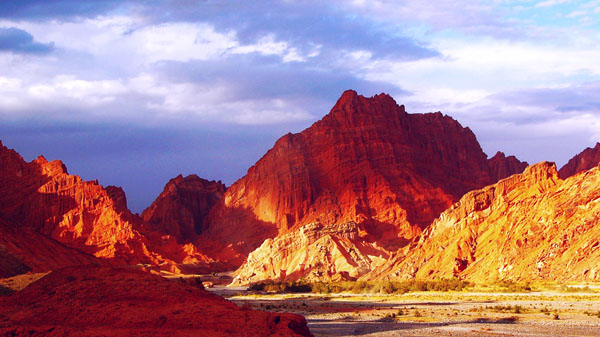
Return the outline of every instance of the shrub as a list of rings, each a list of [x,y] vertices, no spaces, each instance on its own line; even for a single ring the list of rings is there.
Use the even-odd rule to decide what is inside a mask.
[[[371,281],[315,282],[309,283],[302,280],[281,282],[265,281],[252,284],[248,287],[248,290],[255,291],[262,291],[279,293],[286,292],[295,292],[332,293],[350,292],[355,293],[403,294],[408,292],[419,291],[461,291],[465,288],[472,285],[468,282],[456,278],[452,279],[428,280],[389,281],[391,280]]]
[[[519,283],[514,281],[508,280],[501,280],[503,281],[499,281],[496,285],[501,288],[505,292],[528,292],[532,291],[531,285],[529,282],[523,283]]]

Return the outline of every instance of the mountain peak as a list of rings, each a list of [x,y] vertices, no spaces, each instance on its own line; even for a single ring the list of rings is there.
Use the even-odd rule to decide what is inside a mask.
[[[565,179],[578,173],[584,171],[586,171],[597,166],[600,162],[600,143],[596,143],[596,144],[593,148],[589,147],[584,150],[569,160],[559,171],[559,175],[561,179]]]
[[[337,121],[336,124],[347,125],[361,125],[367,123],[371,124],[377,120],[382,121],[390,118],[395,120],[402,119],[406,114],[404,106],[399,106],[396,102],[390,95],[383,93],[375,95],[371,97],[367,97],[358,94],[353,90],[347,90],[341,96],[331,110],[329,114],[324,117],[321,121]]]
[[[174,236],[178,242],[189,242],[195,238],[207,227],[205,222],[211,207],[221,200],[226,188],[220,181],[211,181],[201,178],[194,174],[183,177],[181,174],[170,180],[165,186],[163,191],[150,207],[143,211],[141,216],[151,227],[160,232]]]
[[[219,241],[226,245],[233,241],[237,243],[237,251],[243,255],[258,247],[265,239],[295,231],[310,223],[334,226],[352,222],[361,226],[362,233],[381,247],[394,250],[416,236],[443,211],[467,192],[498,181],[490,172],[490,166],[474,134],[450,117],[440,113],[408,114],[388,93],[365,97],[352,90],[344,92],[329,113],[302,133],[285,135],[248,171],[247,175],[236,182],[227,190],[223,198],[224,205],[212,216],[206,235],[210,235],[211,242]],[[498,170],[507,175],[520,172],[515,166],[498,163]],[[245,224],[235,228],[232,223]]]

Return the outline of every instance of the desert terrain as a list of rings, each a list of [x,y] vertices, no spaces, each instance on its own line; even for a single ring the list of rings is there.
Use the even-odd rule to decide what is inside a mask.
[[[239,288],[225,289],[217,287],[214,291],[228,298],[240,306],[250,306],[254,309],[296,313],[305,317],[312,333],[316,336],[534,336],[597,336],[600,325],[600,294],[594,290],[577,291],[551,290],[512,293],[488,291],[438,292],[414,292],[396,295],[343,293],[339,294],[277,294],[251,293]]]

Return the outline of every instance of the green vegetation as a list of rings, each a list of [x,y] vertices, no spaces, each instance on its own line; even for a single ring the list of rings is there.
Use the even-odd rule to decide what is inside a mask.
[[[584,311],[584,314],[588,316],[596,317],[600,318],[600,311],[595,311],[597,312],[591,311],[586,311],[588,310]]]
[[[418,291],[460,291],[472,285],[471,283],[458,279],[442,279],[438,280],[430,280],[426,281],[420,280],[398,281],[356,281],[334,282],[318,282],[310,283],[302,280],[296,281],[276,282],[268,281],[252,284],[248,289],[254,291],[261,291],[279,293],[296,293],[300,292],[325,293],[336,293],[349,292],[359,294],[369,293],[373,294],[377,293],[384,294],[401,294]]]
[[[278,282],[272,281],[264,281],[252,284],[248,290],[272,293],[309,293],[332,294],[342,293],[367,294],[402,294],[414,292],[437,292],[460,291],[495,293],[527,293],[535,291],[549,291],[567,293],[597,293],[598,289],[585,285],[572,285],[544,283],[519,282],[507,280],[502,280],[486,284],[476,284],[456,278],[450,279],[418,280],[392,281],[388,280],[378,281],[352,281],[330,282],[310,282],[303,280]]]
[[[532,287],[530,283],[529,282],[523,283],[516,282],[508,280],[503,280],[498,282],[494,285],[499,288],[500,288],[501,291],[506,292],[512,293],[512,292],[516,293],[523,292],[528,292],[532,291]]]
[[[519,305],[513,305],[515,306],[507,305],[498,305],[494,306],[487,306],[485,307],[485,311],[490,311],[499,312],[504,313],[502,312],[520,314],[524,312],[524,309]],[[478,311],[484,311],[484,307],[480,307],[479,306]]]
[[[580,292],[587,293],[594,292],[589,286],[585,286],[581,287],[572,286],[564,285],[564,284],[560,286],[559,291],[564,292],[572,293],[576,293]]]

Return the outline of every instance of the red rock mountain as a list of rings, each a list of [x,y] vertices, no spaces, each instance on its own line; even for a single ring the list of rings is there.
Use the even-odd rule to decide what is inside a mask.
[[[499,151],[488,161],[490,169],[490,173],[493,181],[497,181],[504,178],[508,177],[514,174],[523,172],[528,165],[526,162],[522,162],[518,160],[515,156],[510,156],[506,157],[504,153]]]
[[[83,181],[79,176],[69,175],[64,164],[59,161],[49,162],[41,156],[28,164],[16,152],[5,147],[0,142],[0,218],[21,228],[39,233],[66,246],[94,256],[112,260],[118,263],[138,264],[143,263],[174,270],[176,263],[211,263],[210,259],[200,253],[191,245],[183,246],[176,243],[175,238],[146,229],[139,218],[131,214],[127,207],[125,195],[121,189],[116,187],[103,188],[97,181]]]
[[[245,263],[236,271],[232,285],[245,285],[265,280],[274,280],[281,281],[285,280],[328,281],[354,280],[384,263],[389,258],[390,253],[375,243],[366,241],[360,237],[360,228],[356,223],[351,222],[342,224],[323,225],[319,223],[308,224],[272,239],[265,240],[261,246],[249,254]]]
[[[194,241],[208,226],[207,220],[210,209],[223,198],[225,187],[221,182],[209,181],[194,175],[190,175],[184,178],[180,175],[168,182],[159,197],[141,215],[145,222],[155,231],[173,236],[181,243]]]
[[[553,163],[543,162],[527,168],[523,174],[514,175],[493,185],[467,193],[460,201],[441,214],[425,232],[419,242],[400,251],[384,265],[363,277],[367,279],[382,278],[418,279],[459,277],[481,283],[505,280],[600,281],[600,226],[600,166],[564,180],[560,179]]]
[[[44,272],[68,266],[72,266],[92,264],[101,265],[108,265],[107,261],[68,247],[29,228],[24,228],[21,226],[16,226],[0,219],[0,278],[10,277],[16,275],[32,272],[36,273]]]
[[[583,151],[572,158],[559,170],[559,176],[561,179],[565,179],[580,172],[588,170],[596,166],[600,163],[600,143],[596,143],[595,148],[587,148]]]
[[[11,296],[0,296],[0,335],[5,336],[210,336],[312,336],[303,317],[295,314],[269,312],[240,308],[231,302],[191,285],[185,284],[178,280],[170,280],[131,268],[115,268],[87,266],[62,269],[53,272]]]
[[[354,222],[360,226],[361,237],[390,249],[395,249],[416,236],[442,212],[468,191],[493,183],[498,179],[519,172],[525,166],[513,157],[506,158],[501,153],[489,161],[470,129],[464,128],[455,120],[440,113],[409,114],[388,95],[382,94],[367,99],[353,91],[345,91],[329,114],[301,133],[285,135],[239,180],[226,191],[223,199],[210,214],[210,224],[203,237],[212,243],[219,242],[222,247],[228,247],[227,254],[238,257],[237,261],[242,261],[248,253],[262,244],[264,240],[310,223],[327,225]]]

